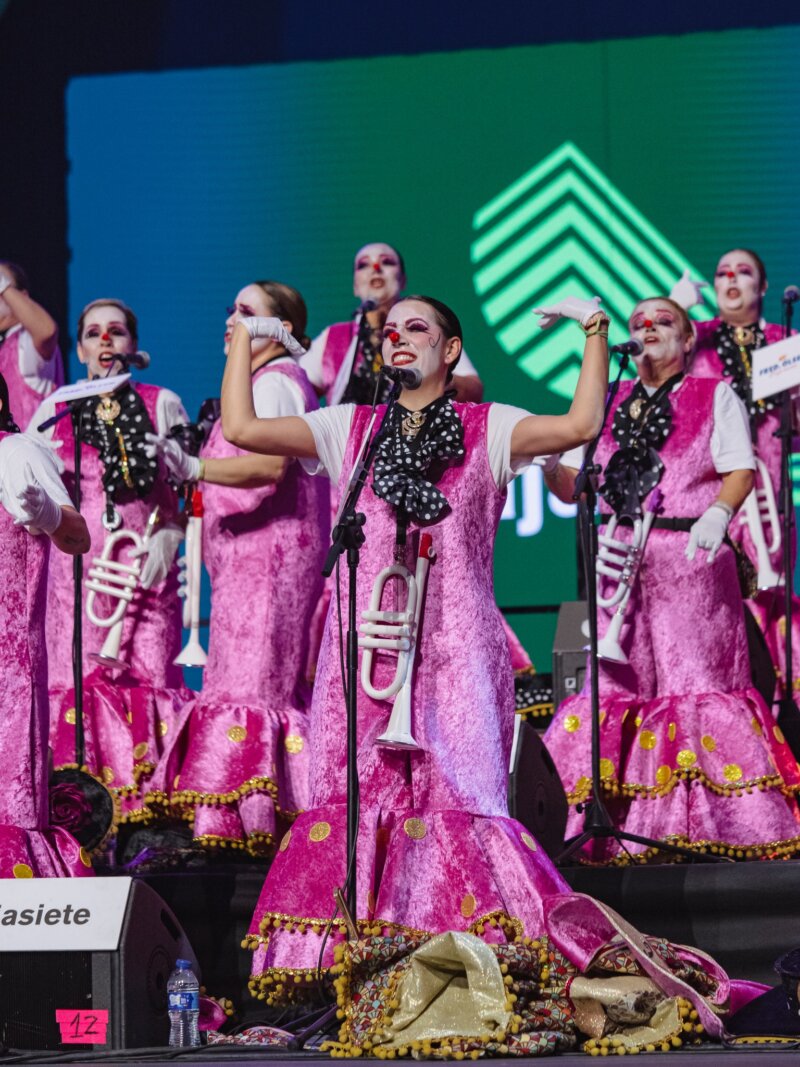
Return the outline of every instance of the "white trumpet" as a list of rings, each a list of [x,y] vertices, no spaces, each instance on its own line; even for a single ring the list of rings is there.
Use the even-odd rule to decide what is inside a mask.
[[[411,732],[411,696],[415,656],[429,565],[436,559],[430,534],[421,535],[415,575],[402,564],[396,564],[381,571],[375,581],[368,610],[363,611],[358,644],[363,650],[361,669],[361,681],[364,691],[375,700],[385,700],[395,697],[392,711],[386,731],[376,739],[376,743],[405,749],[420,748]],[[377,650],[397,651],[397,663],[394,677],[387,687],[378,690],[372,683],[373,650]],[[404,611],[381,611],[380,606],[385,584],[393,578],[405,583],[407,592],[406,605]]]
[[[110,630],[100,651],[89,653],[88,658],[107,666],[123,670],[129,664],[119,656],[126,610],[136,594],[141,568],[141,556],[130,563],[124,563],[112,557],[122,542],[130,541],[133,548],[140,549],[146,545],[158,521],[159,509],[157,505],[150,515],[143,535],[127,529],[119,529],[107,535],[101,556],[93,558],[85,585],[89,593],[86,602],[86,613],[93,625]],[[108,617],[100,617],[95,610],[95,598],[98,594],[106,595],[119,601]]]
[[[598,642],[598,658],[628,664],[628,658],[620,645],[620,636],[627,608],[649,534],[663,498],[661,491],[655,488],[650,495],[644,520],[635,520],[631,542],[625,543],[614,539],[617,523],[616,515],[611,518],[606,535],[601,535],[597,566],[597,602],[599,606],[616,608],[606,633]],[[616,584],[612,593],[605,597],[600,594],[601,575],[611,578]]]
[[[191,494],[185,539],[185,551],[184,560],[186,580],[185,587],[182,593],[185,597],[183,607],[183,627],[189,630],[189,637],[184,647],[174,661],[175,665],[194,667],[203,667],[207,661],[207,654],[200,642],[199,636],[200,620],[200,602],[202,563],[202,547],[203,503],[202,492],[195,488]]]
[[[772,481],[763,460],[756,458],[757,467],[754,487],[746,499],[739,513],[740,525],[748,527],[757,556],[757,584],[759,590],[771,589],[783,584],[782,576],[773,569],[770,556],[781,548],[782,541],[780,520]]]

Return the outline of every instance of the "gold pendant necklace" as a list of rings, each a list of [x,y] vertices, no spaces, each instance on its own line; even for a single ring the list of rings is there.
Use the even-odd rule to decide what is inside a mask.
[[[631,403],[628,410],[629,415],[632,420],[638,422],[641,415],[644,404],[643,398],[637,396]]]
[[[121,407],[119,403],[112,395],[108,394],[101,397],[100,401],[96,408],[96,416],[103,422],[109,424],[113,423],[119,416],[121,411]]]
[[[413,440],[419,433],[426,420],[427,415],[420,411],[415,411],[410,413],[403,418],[401,422],[402,435]]]
[[[755,332],[753,328],[748,326],[735,326],[732,331],[734,340],[740,347],[751,346],[755,343]]]

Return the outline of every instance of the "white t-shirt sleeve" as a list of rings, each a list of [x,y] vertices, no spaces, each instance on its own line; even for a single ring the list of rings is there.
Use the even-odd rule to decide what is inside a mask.
[[[532,415],[530,411],[506,404],[491,403],[487,424],[487,447],[490,468],[498,488],[503,489],[522,471],[533,464],[543,466],[548,457],[542,456],[533,460],[525,459],[512,462],[511,455],[511,438],[515,427],[519,421]]]
[[[714,424],[710,445],[713,463],[717,472],[722,474],[741,469],[755,470],[756,465],[753,451],[748,418],[743,403],[728,383],[720,380],[714,392],[713,415]]]
[[[19,331],[18,354],[18,364],[20,373],[28,386],[39,394],[44,396],[61,384],[63,379],[61,354],[57,346],[50,359],[44,359],[36,350],[31,334],[23,328]]]
[[[305,399],[299,386],[286,375],[269,373],[258,378],[253,387],[253,399],[256,415],[260,418],[268,418],[292,416],[299,416],[305,414]]]
[[[325,389],[326,385],[323,374],[323,358],[328,339],[329,329],[327,328],[312,341],[311,345],[304,355],[299,359],[299,364],[305,372],[313,386],[319,391]]]
[[[465,376],[474,376],[479,377],[478,371],[467,355],[466,351],[462,349],[460,357],[454,373],[454,377]]]
[[[156,412],[157,432],[162,435],[166,435],[173,426],[177,425],[186,424],[190,421],[180,398],[171,390],[162,387],[157,397]]]
[[[73,506],[60,477],[51,449],[25,434],[15,434],[0,441],[0,503],[14,520],[24,520],[28,515],[20,508],[18,496],[34,479],[59,506]]]
[[[561,465],[578,470],[580,470],[583,463],[585,452],[585,446],[579,445],[569,450],[561,455],[560,460]]]
[[[342,468],[355,406],[351,404],[341,404],[306,413],[301,416],[308,424],[313,435],[319,459],[300,459],[302,466],[310,474],[326,474],[334,484],[338,481]]]

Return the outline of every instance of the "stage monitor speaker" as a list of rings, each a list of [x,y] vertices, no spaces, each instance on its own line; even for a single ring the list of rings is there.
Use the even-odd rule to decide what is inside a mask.
[[[173,913],[156,893],[144,883],[123,876],[88,879],[39,879],[25,882],[24,892],[19,880],[3,882],[0,898],[0,1045],[27,1050],[95,1051],[163,1046],[168,1044],[167,981],[178,957],[191,960],[199,979],[194,952]],[[64,1043],[56,1013],[70,1012],[107,1013],[105,1042]],[[96,1039],[99,1024],[89,1024]]]
[[[510,815],[528,829],[548,855],[555,857],[562,851],[567,823],[568,803],[560,777],[554,763],[539,734],[529,722],[521,722],[511,771],[509,776],[508,803]]]
[[[581,691],[586,675],[588,652],[586,647],[589,639],[583,628],[588,619],[586,601],[563,602],[559,611],[553,649],[553,692],[554,706],[556,710],[564,699]]]

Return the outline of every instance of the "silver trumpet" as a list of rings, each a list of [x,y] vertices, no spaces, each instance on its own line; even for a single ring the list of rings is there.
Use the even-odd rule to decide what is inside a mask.
[[[207,661],[207,654],[199,640],[200,618],[200,601],[202,566],[202,528],[204,511],[202,492],[195,487],[191,494],[184,546],[185,586],[181,594],[184,598],[183,609],[183,628],[190,630],[188,640],[179,654],[173,661],[175,665],[194,667],[204,667]]]
[[[616,607],[606,634],[598,641],[598,658],[624,664],[629,662],[619,642],[629,600],[649,534],[662,502],[664,496],[657,487],[650,493],[644,520],[635,520],[631,542],[623,542],[613,538],[618,524],[616,514],[611,518],[606,535],[600,535],[597,565],[597,602],[600,607]],[[615,584],[611,593],[604,597],[601,592],[601,575],[611,579]]]
[[[132,563],[124,563],[112,557],[124,541],[132,542],[129,548],[145,547],[158,522],[159,510],[157,505],[149,516],[143,536],[124,528],[113,531],[106,536],[101,557],[94,557],[84,585],[89,592],[86,602],[86,612],[93,625],[110,630],[100,651],[89,653],[88,658],[109,667],[123,669],[128,666],[127,661],[119,657],[125,614],[138,586],[141,567],[141,557],[136,558]],[[106,595],[118,601],[112,613],[105,617],[98,615],[95,609],[95,599],[97,595]]]
[[[781,548],[782,541],[780,519],[772,481],[763,460],[757,457],[756,462],[757,466],[754,487],[744,502],[739,513],[740,524],[748,528],[757,556],[757,584],[759,590],[771,589],[783,584],[782,576],[773,569],[770,556]]]
[[[395,698],[387,729],[376,739],[376,743],[404,749],[419,749],[411,731],[411,698],[415,655],[424,600],[428,568],[436,557],[430,534],[423,533],[420,539],[415,575],[399,563],[386,568],[377,575],[372,591],[369,610],[363,611],[358,644],[363,650],[361,669],[361,683],[365,693],[376,700]],[[387,687],[378,690],[372,683],[373,653],[375,649],[397,652],[396,673]],[[380,607],[385,584],[393,578],[404,582],[406,587],[406,602],[404,611],[383,611]]]

